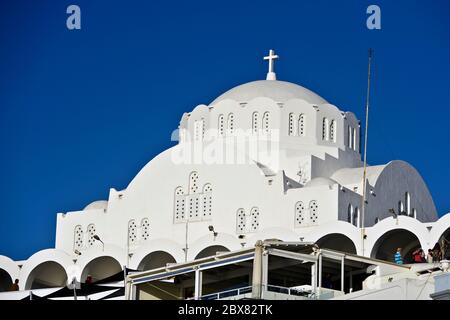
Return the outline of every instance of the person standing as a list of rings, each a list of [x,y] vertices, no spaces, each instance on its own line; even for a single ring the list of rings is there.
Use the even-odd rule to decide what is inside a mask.
[[[401,264],[399,265],[403,264],[403,259],[401,253],[401,248],[397,248],[397,250],[395,254],[394,255],[394,260],[396,264]]]
[[[9,291],[19,291],[19,279],[15,279],[14,283],[11,284]]]
[[[433,263],[433,253],[431,249],[428,249],[427,259],[427,263]]]

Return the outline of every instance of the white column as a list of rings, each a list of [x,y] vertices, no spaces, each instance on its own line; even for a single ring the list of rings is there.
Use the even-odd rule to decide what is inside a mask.
[[[344,288],[345,274],[345,260],[344,255],[341,259],[341,291],[344,292]]]
[[[195,291],[194,296],[195,300],[199,300],[202,295],[202,271],[201,273],[200,269],[196,269],[195,272]]]
[[[319,296],[321,292],[322,282],[322,255],[323,254],[319,253],[318,262],[318,278]]]

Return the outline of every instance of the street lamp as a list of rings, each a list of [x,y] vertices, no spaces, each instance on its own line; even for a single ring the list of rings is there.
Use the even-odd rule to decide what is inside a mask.
[[[104,243],[100,238],[99,236],[95,234],[94,237],[93,235],[94,240],[98,241],[102,243],[102,251],[104,251]]]
[[[210,225],[209,224],[208,228],[210,232],[213,232],[214,238],[216,238],[218,234],[219,233],[214,230],[214,226]]]

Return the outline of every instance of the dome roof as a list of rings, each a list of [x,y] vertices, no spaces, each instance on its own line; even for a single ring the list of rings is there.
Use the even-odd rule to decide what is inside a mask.
[[[83,210],[90,210],[103,209],[107,209],[108,205],[108,201],[104,200],[97,200],[99,201],[95,201],[86,206]]]
[[[240,85],[233,88],[224,93],[214,100],[211,104],[215,104],[226,99],[231,99],[239,102],[246,101],[259,97],[267,97],[279,102],[285,102],[291,99],[296,99],[294,98],[302,99],[309,103],[318,105],[328,103],[327,101],[315,93],[303,87],[293,83],[283,81],[271,80],[259,80]]]
[[[329,178],[322,177],[318,177],[312,179],[305,184],[305,187],[311,187],[324,186],[328,185],[330,187],[338,183],[336,181]]]

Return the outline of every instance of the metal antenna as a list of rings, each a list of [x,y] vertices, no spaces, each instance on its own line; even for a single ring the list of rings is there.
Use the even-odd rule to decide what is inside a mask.
[[[370,48],[368,52],[368,71],[367,86],[366,107],[365,114],[366,112],[365,119],[365,125],[364,148],[364,155],[363,162],[364,160],[363,169],[363,192],[361,210],[361,228],[362,250],[362,255],[364,256],[365,245],[364,247],[365,239],[365,215],[366,193],[366,179],[367,157],[367,149],[368,133],[369,111],[370,88],[371,72],[371,65],[373,53],[373,49]]]

